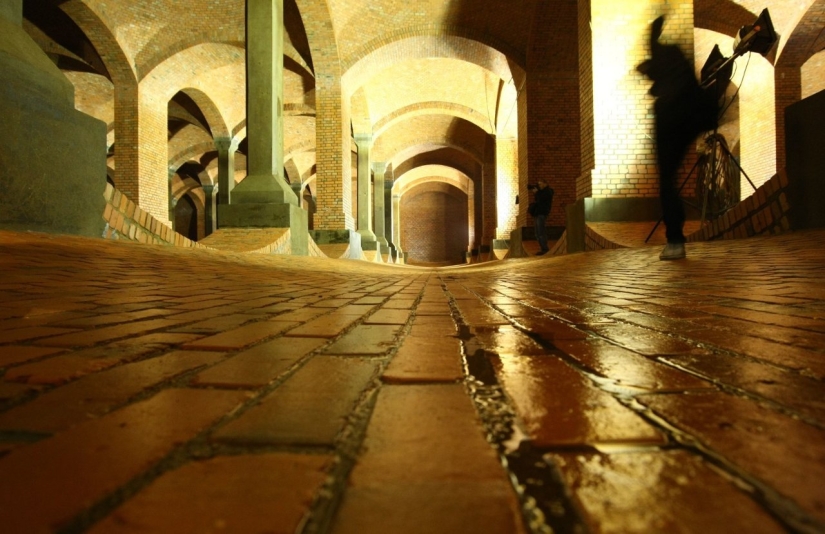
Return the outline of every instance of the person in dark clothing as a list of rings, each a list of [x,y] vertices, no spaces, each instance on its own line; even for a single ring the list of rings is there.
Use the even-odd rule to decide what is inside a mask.
[[[554,193],[554,191],[544,180],[539,179],[536,186],[528,186],[528,189],[535,189],[535,200],[530,206],[530,214],[534,217],[535,233],[541,249],[536,255],[544,255],[549,251],[546,227],[546,220],[551,210]]]
[[[649,93],[655,97],[654,109],[655,119],[655,138],[660,187],[660,198],[666,231],[667,244],[660,255],[660,260],[684,259],[686,238],[683,233],[685,214],[676,183],[676,177],[689,147],[699,133],[714,129],[717,119],[718,108],[714,96],[701,88],[695,76],[693,67],[678,46],[659,43],[665,16],[660,16],[651,25],[650,41],[651,59],[642,62],[636,69],[654,82]]]

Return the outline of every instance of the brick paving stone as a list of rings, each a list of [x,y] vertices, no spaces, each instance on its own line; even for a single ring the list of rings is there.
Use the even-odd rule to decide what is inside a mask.
[[[315,496],[327,477],[326,473],[332,460],[330,456],[315,456],[285,453],[272,453],[252,456],[219,457],[204,461],[189,463],[174,471],[165,474],[88,531],[92,533],[163,532],[297,532]]]
[[[404,309],[402,310],[411,309],[415,304],[415,299],[402,299],[390,298],[383,307],[389,309]]]
[[[667,361],[694,372],[716,383],[737,388],[770,400],[814,419],[825,427],[825,389],[819,380],[768,364],[735,355],[717,353],[704,355],[678,355],[665,357]]]
[[[64,349],[56,348],[25,346],[5,345],[7,346],[0,346],[0,368],[59,353],[64,351]]]
[[[365,319],[364,324],[405,325],[412,314],[411,310],[400,310],[381,308]]]
[[[39,388],[24,384],[12,383],[0,381],[0,401],[7,401],[38,390]],[[2,417],[1,413],[0,417]]]
[[[378,355],[386,353],[389,349],[395,346],[396,338],[401,328],[401,325],[369,324],[361,324],[351,330],[324,350],[324,354],[351,355]]]
[[[825,494],[822,490],[822,482],[825,478],[825,431],[789,416],[781,414],[750,400],[719,392],[676,395],[643,395],[636,398],[678,428],[689,434],[735,465],[778,490],[780,494],[790,498],[820,522],[825,525]]]
[[[422,301],[416,308],[416,315],[450,315],[451,311],[450,307],[446,302],[440,303],[428,303]]]
[[[617,346],[602,340],[591,339],[587,340],[561,340],[556,342],[556,347],[579,362],[585,367],[600,375],[616,381],[619,385],[663,392],[676,392],[691,389],[713,388],[712,383],[696,377],[691,374],[653,360],[625,348]],[[717,356],[708,354],[707,357],[713,358]]]
[[[70,321],[98,315],[83,311],[85,312],[59,312],[51,314],[45,314],[29,317],[16,317],[0,320],[0,331],[7,330],[31,327],[43,326],[62,327],[64,321]]]
[[[692,338],[696,341],[708,344],[787,368],[803,370],[821,380],[825,377],[825,360],[820,353],[806,349],[743,335],[735,332],[707,329],[690,334]]]
[[[464,379],[464,374],[460,339],[453,337],[421,337],[409,336],[403,341],[401,346],[382,376],[383,382],[394,383],[439,382],[454,382]]]
[[[58,530],[80,512],[147,470],[181,443],[192,438],[239,405],[243,398],[239,392],[198,390],[166,390],[145,401],[137,403],[99,419],[86,422],[48,439],[16,448],[0,459],[0,501],[3,505],[3,528],[8,532],[50,532]]]
[[[203,335],[178,332],[158,332],[140,336],[123,339],[117,343],[122,346],[137,345],[162,345],[172,347],[180,346],[200,339],[204,337]]]
[[[178,321],[167,319],[153,319],[142,321],[136,321],[131,323],[76,332],[38,340],[36,344],[44,346],[69,347],[87,347],[93,345],[163,329],[176,325]]]
[[[175,351],[158,357],[124,365],[82,378],[64,386],[44,393],[27,403],[0,414],[0,430],[8,430],[50,433],[60,431],[89,419],[99,417],[138,394],[174,377],[200,367],[213,364],[221,360],[223,355],[210,352]]]
[[[553,344],[558,341],[565,340],[579,340],[588,338],[588,332],[555,318],[546,316],[539,316],[537,317],[527,317],[517,318],[514,322],[526,331],[540,338],[544,341]]]
[[[374,378],[377,370],[377,363],[357,358],[342,358],[322,356],[315,356],[258,404],[217,431],[213,437],[216,441],[249,444],[330,445],[367,387]]]
[[[511,322],[507,317],[478,301],[473,302],[467,301],[461,301],[459,305],[459,310],[465,323],[471,326],[507,325]]]
[[[509,317],[526,317],[533,316],[537,313],[535,309],[521,304],[496,304],[495,307],[498,311]]]
[[[222,307],[233,304],[233,301],[221,298],[221,299],[204,300],[182,303],[179,299],[175,305],[168,309],[176,311],[201,310],[211,308]]]
[[[684,451],[630,451],[617,454],[579,454],[569,453],[549,454],[545,457],[557,466],[575,501],[584,512],[585,521],[591,532],[614,533],[716,533],[737,532],[760,533],[778,533],[787,531],[753,500],[733,483],[708,466],[700,459]]]
[[[267,321],[259,321],[210,336],[182,345],[183,349],[206,350],[230,350],[241,349],[281,333],[298,324],[297,322]]]
[[[127,313],[98,315],[75,319],[56,321],[52,321],[51,324],[62,327],[73,328],[83,328],[130,322],[153,317],[160,317],[176,313],[174,311],[162,308],[149,308]]]
[[[331,314],[325,315],[317,318],[286,332],[285,336],[298,337],[311,337],[334,338],[341,334],[345,330],[360,319],[358,315],[338,314],[337,310]]]
[[[353,304],[361,304],[372,305],[379,304],[383,303],[386,299],[385,297],[368,296],[362,297],[353,302]]]
[[[506,325],[499,325],[495,326],[476,326],[469,329],[474,338],[469,344],[478,345],[487,351],[499,354],[536,355],[542,355],[547,353],[546,349],[540,345],[523,332],[512,326]]]
[[[455,337],[457,334],[457,329],[451,318],[444,317],[445,321],[444,322],[425,324],[414,324],[410,329],[409,336],[414,337]],[[420,315],[417,319],[421,317]]]
[[[518,501],[494,450],[486,442],[474,407],[460,384],[450,385],[430,385],[386,386],[381,390],[364,443],[363,451],[351,473],[348,487],[332,527],[332,533],[390,532],[399,534],[424,532],[431,533],[478,532],[512,534],[525,532]]]
[[[101,371],[122,363],[133,361],[168,348],[165,344],[125,344],[117,342],[105,346],[59,354],[41,361],[26,364],[9,369],[4,376],[5,380],[34,384],[60,385],[68,381],[94,372]]]
[[[0,345],[6,344],[17,343],[24,341],[35,340],[41,338],[45,338],[63,335],[78,331],[78,329],[33,326],[33,327],[22,328],[10,330],[0,331]]]
[[[320,308],[339,308],[350,303],[352,301],[349,299],[340,299],[329,299],[321,300],[312,304],[313,307]],[[367,303],[358,303],[361,304],[369,304]]]
[[[688,342],[665,334],[628,324],[607,324],[605,325],[588,325],[588,329],[603,337],[628,348],[632,347],[633,351],[650,356],[685,353],[691,353],[702,350],[697,343]]]
[[[210,334],[215,334],[238,327],[255,320],[255,318],[243,313],[234,313],[202,320],[191,324],[171,328],[168,330],[174,332],[195,333],[207,335]]]
[[[665,437],[633,411],[620,403],[610,394],[596,387],[580,373],[555,357],[517,356],[507,356],[491,357],[498,379],[513,402],[526,432],[536,447],[563,447],[592,445],[602,443],[664,443]]]
[[[268,384],[277,378],[291,366],[306,355],[324,344],[326,340],[319,338],[286,338],[282,337],[256,346],[240,353],[223,362],[208,369],[198,374],[191,382],[195,385],[206,385],[218,387],[257,388]]]
[[[291,310],[273,317],[272,320],[285,321],[305,322],[317,318],[330,312],[329,309],[321,307],[305,307],[303,308]]]

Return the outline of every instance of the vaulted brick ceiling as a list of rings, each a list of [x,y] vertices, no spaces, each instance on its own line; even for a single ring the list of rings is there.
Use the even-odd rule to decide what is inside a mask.
[[[486,134],[516,135],[512,110],[517,88],[522,85],[531,31],[543,31],[531,26],[539,0],[418,0],[411,2],[396,0],[285,0],[284,91],[286,156],[299,175],[305,176],[314,169],[316,84],[318,74],[338,76],[351,103],[353,132],[376,134],[376,156],[402,169],[432,149],[428,163],[452,164],[456,152],[476,161],[485,149]],[[208,125],[193,119],[192,124],[215,136],[245,136],[244,0],[144,0],[137,2],[94,0],[24,0],[25,28],[68,74],[76,87],[76,107],[108,123],[112,144],[115,86],[137,84],[168,99],[182,91],[198,103]],[[787,0],[770,4],[776,30],[787,36],[801,27],[795,38],[799,48],[787,56],[802,62],[823,45],[821,27],[822,0]],[[695,26],[730,35],[764,8],[761,0],[695,0]]]

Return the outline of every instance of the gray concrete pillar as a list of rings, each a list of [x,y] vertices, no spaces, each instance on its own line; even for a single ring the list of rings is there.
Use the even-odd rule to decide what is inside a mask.
[[[382,162],[372,163],[372,169],[374,173],[374,233],[376,237],[376,241],[380,244],[382,253],[386,253],[389,249],[389,243],[386,237],[385,217],[386,208],[385,201],[386,197],[385,192],[385,175],[387,168],[387,164]]]
[[[235,185],[234,174],[235,176],[235,154],[237,150],[238,144],[237,140],[228,138],[218,138],[214,140],[218,155],[218,204],[225,205],[230,204],[231,198],[231,193]]]
[[[217,194],[218,190],[216,186],[207,184],[203,186],[205,211],[204,214],[204,237],[208,236],[217,229]]]
[[[308,255],[307,213],[301,208],[300,200],[283,176],[283,50],[284,35],[283,0],[246,0],[246,69],[247,141],[248,145],[247,164],[247,175],[232,191],[229,205],[219,204],[219,227],[264,228],[289,228],[292,255]]]
[[[361,237],[362,245],[367,250],[372,250],[367,243],[376,243],[376,236],[373,231],[372,216],[373,203],[372,202],[371,179],[370,151],[373,143],[372,134],[355,134],[354,138],[358,149],[357,164],[357,205],[358,211],[357,230]]]
[[[403,253],[401,245],[400,208],[400,202],[401,198],[400,195],[393,194],[392,197],[392,242],[395,247],[398,259],[399,258],[403,257]]]
[[[251,204],[285,203],[299,206],[299,200],[283,176],[283,42],[284,36],[283,13],[283,0],[247,0],[246,30],[247,120],[248,153],[247,158],[247,176],[234,190],[232,203]]]
[[[21,26],[23,18],[22,14],[23,12],[23,4],[22,0],[0,0],[0,16],[17,26]]]
[[[170,168],[168,171],[167,189],[168,207],[168,212],[169,224],[170,228],[175,229],[175,210],[177,202],[173,195],[173,186],[174,178],[176,174],[176,170]]]

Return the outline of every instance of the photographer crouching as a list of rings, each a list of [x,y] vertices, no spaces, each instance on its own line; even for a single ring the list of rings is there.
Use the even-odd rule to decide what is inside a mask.
[[[546,181],[539,179],[536,184],[527,184],[528,191],[535,191],[534,201],[528,205],[528,213],[534,218],[535,234],[541,249],[536,255],[540,256],[545,254],[549,251],[546,226],[546,220],[551,210],[554,193],[554,190],[548,185]]]

